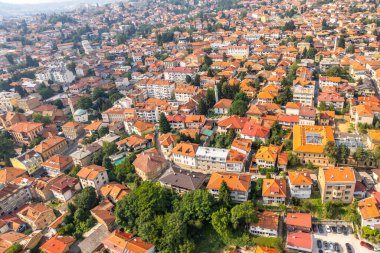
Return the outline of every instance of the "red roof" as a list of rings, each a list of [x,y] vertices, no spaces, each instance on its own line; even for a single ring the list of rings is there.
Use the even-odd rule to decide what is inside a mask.
[[[252,122],[247,122],[244,126],[242,130],[241,129],[241,134],[252,136],[261,137],[265,137],[269,136],[270,130],[267,128]]]
[[[287,241],[287,246],[305,249],[312,249],[312,235],[311,233],[299,232],[288,232]]]
[[[167,115],[166,117],[169,122],[184,122],[186,117],[183,115]]]
[[[278,121],[283,122],[294,123],[298,123],[299,121],[299,116],[293,115],[279,115],[278,117]]]
[[[286,219],[286,224],[289,226],[295,226],[300,227],[311,228],[312,226],[312,217],[310,213],[288,213]]]

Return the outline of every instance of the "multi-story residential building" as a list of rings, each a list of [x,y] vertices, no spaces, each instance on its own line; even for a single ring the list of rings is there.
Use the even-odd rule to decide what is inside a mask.
[[[186,117],[185,115],[181,115],[175,114],[177,115],[167,115],[166,117],[170,125],[172,130],[178,130],[185,129],[185,121]]]
[[[323,103],[328,107],[332,106],[335,110],[339,111],[343,111],[345,99],[340,94],[336,93],[320,93],[318,97],[318,106],[320,106],[322,102]]]
[[[238,151],[239,150],[233,149],[231,148],[228,153],[228,155],[226,161],[226,169],[224,169],[228,172],[242,172],[247,164],[248,160],[248,157],[246,153]]]
[[[194,78],[194,70],[184,67],[173,67],[175,68],[170,68],[165,70],[164,72],[164,76],[165,80],[170,80],[172,81],[185,83],[186,81],[186,77],[189,76],[192,78]]]
[[[126,195],[130,192],[130,190],[126,185],[117,183],[115,182],[110,182],[112,183],[108,183],[102,186],[99,191],[100,196],[104,199],[108,199],[110,201],[114,204],[115,204],[119,201]]]
[[[203,146],[197,148],[196,157],[197,168],[202,170],[203,171],[208,173],[212,171],[224,171],[226,168],[226,163],[229,151],[228,149],[224,149],[211,147],[201,147]]]
[[[77,138],[81,136],[85,133],[83,125],[81,123],[73,121],[65,123],[62,127],[62,131],[65,137],[71,140],[75,140]]]
[[[43,159],[41,155],[33,150],[29,150],[24,153],[16,157],[11,158],[10,160],[12,164],[13,167],[25,170],[26,171],[31,175],[32,174],[41,167],[42,163],[43,163]]]
[[[142,180],[152,180],[156,178],[166,169],[168,164],[165,158],[157,149],[153,148],[153,149],[148,150],[138,154],[133,164],[135,168],[137,175],[139,175]]]
[[[52,156],[56,154],[59,154],[67,149],[68,145],[67,144],[66,138],[58,136],[52,136],[44,140],[39,144],[33,148],[33,150],[39,153],[43,158],[45,160]]]
[[[171,153],[172,148],[173,149],[176,142],[177,135],[171,133],[167,133],[165,134],[160,135],[159,140],[159,144],[161,148],[161,151],[164,155],[166,159],[168,159]]]
[[[102,118],[103,122],[108,123],[110,123],[116,121],[123,122],[125,118],[125,110],[127,109],[121,108],[112,107],[102,113]]]
[[[153,244],[144,241],[140,238],[128,233],[119,230],[115,230],[101,242],[107,251],[111,253],[124,253],[128,252],[133,253],[155,253],[155,248]]]
[[[266,204],[285,204],[286,198],[287,197],[286,190],[286,180],[284,179],[264,179],[263,184],[262,190],[263,202]]]
[[[187,102],[195,95],[196,95],[198,91],[198,87],[197,86],[187,85],[176,85],[175,92],[175,99],[180,102],[186,103]]]
[[[109,182],[107,171],[107,169],[101,166],[100,166],[93,164],[94,165],[89,165],[85,167],[82,167],[80,171],[76,174],[80,180],[82,187],[83,188],[88,187],[92,187],[96,190],[98,190],[105,184]]]
[[[249,46],[235,46],[231,45],[226,48],[227,50],[227,55],[229,55],[235,58],[239,59],[243,59],[248,58],[249,54]]]
[[[296,231],[311,232],[312,226],[312,217],[311,213],[292,213],[288,212],[286,218],[287,231]]]
[[[377,228],[380,224],[380,204],[378,199],[378,195],[376,195],[360,200],[358,203],[358,209],[359,213],[361,216],[361,226],[364,227],[368,226],[372,229],[373,229]]]
[[[265,168],[273,168],[278,167],[282,168],[285,167],[286,169],[287,161],[287,155],[286,153],[282,153],[280,152],[281,148],[280,146],[270,145],[268,146],[261,146],[257,152],[255,156],[255,161],[258,167]]]
[[[253,223],[249,224],[249,232],[254,235],[256,236],[273,237],[278,237],[278,233],[279,215],[273,212],[269,211],[266,211],[262,212],[258,212],[257,215],[258,220],[257,223]]]
[[[152,79],[148,78],[150,79],[143,79],[139,81],[136,83],[136,87],[142,90],[146,90],[147,92],[148,97],[152,97],[162,99],[170,99],[173,97],[175,88],[175,83],[174,81],[159,79]]]
[[[362,104],[355,106],[351,106],[350,109],[351,122],[356,125],[360,124],[358,123],[365,124],[369,124],[369,125],[373,124],[374,116],[375,116],[373,111],[372,110],[371,106]]]
[[[0,190],[0,214],[1,216],[7,214],[8,214],[16,210],[24,205],[29,201],[32,199],[32,195],[28,186],[21,186],[13,184],[9,184],[4,187],[4,188]]]
[[[320,70],[321,72],[325,72],[329,69],[333,67],[337,67],[340,66],[340,62],[339,61],[332,58],[324,58],[320,61],[319,66],[320,66]]]
[[[4,91],[0,92],[0,110],[5,111],[13,111],[13,108],[18,105],[18,102],[21,98],[19,94],[15,92],[11,92]]]
[[[351,203],[353,199],[354,195],[356,180],[354,169],[350,167],[328,167],[326,168],[320,168],[318,175],[318,182],[321,194],[322,202],[331,201],[341,201],[345,203]]]
[[[43,124],[41,123],[27,122],[18,122],[8,128],[8,132],[12,135],[13,139],[19,144],[22,144],[29,145],[31,141],[32,141],[39,136],[38,135],[43,129]]]
[[[222,99],[218,101],[217,101],[213,107],[213,110],[215,114],[222,115],[227,115],[232,104],[233,100],[229,99]]]
[[[314,105],[315,87],[315,82],[313,81],[302,79],[301,78],[293,81],[293,102],[300,103],[303,105],[308,106],[312,106]]]
[[[312,107],[308,107],[302,106],[299,113],[299,125],[315,125],[316,117],[316,109]]]
[[[367,136],[367,145],[370,149],[374,149],[380,146],[380,130],[367,130],[368,135]]]
[[[244,123],[244,126],[240,132],[240,137],[244,139],[248,139],[254,141],[260,140],[265,143],[266,141],[269,137],[270,133],[270,129],[260,125],[254,122],[249,122],[251,121]]]
[[[199,146],[200,145],[187,142],[179,142],[172,150],[172,159],[174,163],[180,166],[182,166],[192,168],[196,168],[197,166],[196,154]]]
[[[309,199],[311,195],[312,184],[313,184],[312,180],[308,172],[289,171],[288,174],[288,180],[291,196],[293,198],[305,199]]]
[[[251,177],[246,174],[233,173],[225,172],[213,172],[207,186],[207,188],[211,194],[217,197],[219,196],[219,190],[221,185],[223,181],[226,183],[228,188],[229,188],[232,201],[237,202],[243,202],[248,200],[248,196],[251,190]]]
[[[22,113],[12,112],[7,112],[1,115],[0,116],[0,122],[5,129],[9,128],[10,126],[20,122],[26,122],[27,120],[26,116]]]
[[[62,173],[68,172],[74,165],[73,159],[69,156],[58,155],[54,155],[48,159],[44,162],[42,163],[42,167],[45,171],[50,177],[55,177]]]
[[[79,179],[69,176],[65,174],[62,174],[53,179],[50,189],[54,196],[56,198],[61,201],[66,202],[72,198],[75,194],[77,192],[81,190],[81,187]]]
[[[233,131],[238,134],[240,134],[241,131],[245,125],[248,121],[248,118],[244,117],[240,117],[236,115],[233,115],[228,117],[220,119],[217,124],[218,124],[218,129],[217,131],[221,133],[225,133],[228,131]]]
[[[287,235],[286,248],[293,251],[298,252],[309,252],[311,253],[313,249],[313,238],[312,233],[302,232],[303,231],[298,231],[296,232],[289,232]]]
[[[162,186],[173,189],[178,193],[182,193],[196,190],[204,187],[207,175],[200,173],[187,170],[177,169],[172,169],[174,170],[164,174],[159,180]]]
[[[42,230],[48,227],[56,218],[56,217],[52,208],[46,206],[45,204],[41,203],[35,203],[37,204],[32,204],[28,205],[17,213],[17,215],[21,220],[25,222],[34,230]]]
[[[185,128],[195,129],[199,129],[202,128],[205,123],[206,119],[204,115],[186,115],[185,118]]]
[[[18,104],[17,106],[21,109],[25,111],[25,112],[30,111],[40,106],[41,104],[41,102],[37,97],[31,96],[23,98],[22,98],[18,100]]]
[[[325,87],[336,87],[342,82],[342,78],[340,77],[321,76],[320,76],[319,79],[319,86],[321,89]]]
[[[324,152],[324,147],[328,141],[334,142],[334,137],[332,129],[330,126],[305,126],[295,125],[293,128],[293,150],[299,158],[302,164],[307,164],[309,161],[315,165],[321,166],[325,166],[329,164],[329,161]]]

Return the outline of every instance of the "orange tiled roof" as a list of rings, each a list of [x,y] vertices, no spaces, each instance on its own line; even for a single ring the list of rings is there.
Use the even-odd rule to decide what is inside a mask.
[[[94,164],[82,168],[77,174],[78,177],[83,179],[90,180],[95,180],[99,174],[100,173],[106,171],[106,168]]]
[[[251,183],[251,179],[249,175],[243,174],[234,173],[220,172],[216,172],[212,173],[211,177],[207,186],[208,189],[219,189],[223,181],[225,181],[229,189],[232,191],[248,192],[250,188]]]
[[[265,197],[280,197],[285,198],[286,196],[286,180],[284,179],[264,179],[262,189],[262,196]]]
[[[327,167],[329,168],[320,169],[320,173],[323,173],[326,182],[355,182],[356,180],[355,174],[353,168],[349,167]]]
[[[180,142],[173,148],[172,153],[186,156],[195,157],[195,155],[199,145],[197,144],[186,142]]]
[[[360,214],[364,220],[369,219],[379,219],[380,217],[379,203],[378,202],[374,196],[368,198],[360,200],[358,203],[358,207]]]
[[[293,151],[297,152],[314,153],[323,153],[324,147],[328,141],[334,141],[334,138],[332,128],[329,126],[319,126],[293,125]],[[315,142],[308,142],[307,137],[308,134],[314,135],[312,134],[318,135]]]
[[[310,185],[312,184],[312,180],[308,172],[307,172],[289,171],[288,174],[289,180],[292,185]]]

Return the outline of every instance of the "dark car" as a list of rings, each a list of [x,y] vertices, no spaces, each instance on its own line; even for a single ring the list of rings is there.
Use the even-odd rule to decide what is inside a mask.
[[[337,233],[337,228],[335,226],[331,226],[332,233]]]
[[[17,230],[17,232],[21,233],[25,231],[27,227],[26,224],[22,224]]]
[[[353,247],[348,243],[345,244],[347,251],[347,253],[355,253],[353,251]]]
[[[370,250],[374,250],[374,247],[370,244],[366,242],[362,241],[361,240],[360,245]]]
[[[329,249],[329,243],[325,241],[324,240],[323,245],[324,249],[327,250]]]
[[[340,252],[340,245],[337,243],[335,243],[333,247],[334,249],[334,251],[339,252]]]
[[[318,224],[318,232],[322,234],[323,232],[324,234],[324,229],[322,224]]]
[[[320,249],[318,252],[319,253],[323,253],[323,250]]]
[[[318,239],[317,242],[318,249],[321,249],[322,247],[322,241]]]
[[[314,233],[318,233],[318,228],[316,224],[313,224],[312,227],[312,229]]]
[[[342,226],[342,230],[344,235],[348,235],[348,229],[344,226]]]

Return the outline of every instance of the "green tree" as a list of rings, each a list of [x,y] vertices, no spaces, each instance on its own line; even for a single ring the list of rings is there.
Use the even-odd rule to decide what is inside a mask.
[[[232,205],[232,201],[230,193],[230,189],[228,188],[227,183],[223,180],[220,186],[219,191],[219,202],[221,205],[221,206],[229,209]]]
[[[43,83],[44,84],[41,84],[37,90],[37,92],[41,95],[44,100],[49,98],[53,96],[55,93],[53,89],[49,86],[47,86]]]
[[[20,244],[16,242],[17,243],[12,244],[12,246],[11,246],[4,252],[9,253],[18,253],[22,251],[23,250],[23,246]]]
[[[213,60],[207,55],[205,55],[204,60],[204,62],[207,66],[211,66],[213,62]]]
[[[289,151],[287,152],[288,158],[288,163],[290,167],[295,168],[299,166],[301,164],[299,159],[298,156],[291,151]]]
[[[96,206],[99,202],[98,197],[97,199],[97,194],[94,188],[92,187],[86,187],[75,197],[74,202],[75,206],[78,207],[82,208],[85,210],[89,210]]]
[[[102,137],[108,134],[109,132],[109,128],[106,126],[102,126],[98,131],[99,137]]]
[[[242,227],[250,223],[256,223],[258,220],[254,207],[254,205],[252,201],[247,201],[233,207],[231,210],[231,222],[234,228],[235,229],[236,229],[240,226]]]
[[[347,160],[350,155],[350,150],[345,144],[341,144],[338,146],[337,155],[337,162],[339,163],[343,163]]]
[[[118,150],[117,146],[116,144],[112,142],[108,142],[104,141],[103,144],[103,152],[104,156],[108,157],[109,156],[116,153]]]
[[[163,245],[163,248],[169,252],[179,252],[179,247],[186,238],[187,236],[187,228],[186,224],[183,220],[182,215],[179,213],[176,212],[172,213],[166,214],[165,219],[165,225],[163,228],[162,233],[162,237],[161,241]]]
[[[76,63],[74,62],[72,62],[66,65],[67,70],[71,71],[75,76],[76,73],[76,69],[75,71],[76,67]]]
[[[329,162],[335,164],[337,162],[338,158],[338,149],[334,141],[328,141],[324,147],[324,150],[323,150],[326,157],[327,155]]]
[[[235,100],[232,104],[229,111],[229,115],[237,115],[242,117],[245,116],[248,109],[248,105],[245,101],[241,100]]]
[[[216,232],[225,240],[231,237],[232,235],[230,228],[231,227],[230,220],[231,220],[229,211],[225,208],[222,208],[212,214],[211,223]]]
[[[43,123],[45,125],[50,124],[52,122],[49,116],[44,116],[40,113],[33,113],[32,116],[32,118],[34,122]]]
[[[351,54],[355,53],[355,48],[353,44],[350,44],[346,50],[347,53]]]
[[[208,109],[207,102],[206,103],[205,99],[202,98],[199,102],[198,105],[197,110],[198,114],[205,115],[209,114],[208,113]]]
[[[93,104],[92,105],[92,101],[90,97],[85,96],[81,96],[78,101],[77,104],[78,108],[86,110],[91,108]]]
[[[159,131],[164,134],[167,133],[171,132],[171,126],[164,113],[162,113],[160,114],[159,125]]]
[[[192,82],[192,79],[190,75],[186,75],[185,81],[188,85],[189,84]]]
[[[337,46],[343,48],[345,48],[345,40],[344,36],[340,36],[337,42]]]
[[[10,160],[10,158],[12,158],[16,156],[17,154],[15,150],[15,143],[11,138],[8,133],[1,133],[0,136],[0,162],[4,165],[9,166],[11,165]]]

